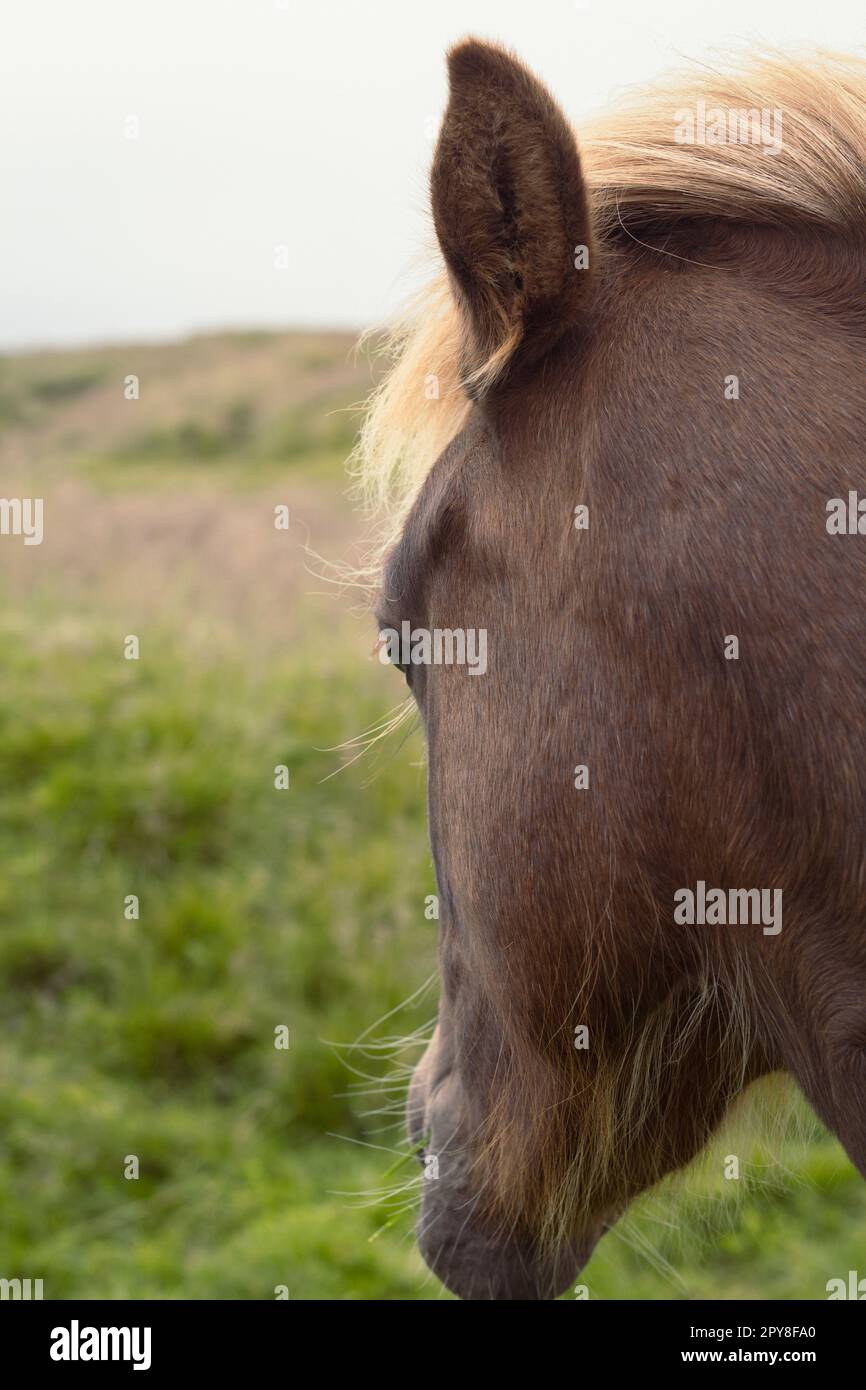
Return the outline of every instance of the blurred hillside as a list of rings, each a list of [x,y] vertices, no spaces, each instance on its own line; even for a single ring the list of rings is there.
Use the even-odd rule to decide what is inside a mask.
[[[285,1284],[292,1298],[413,1299],[443,1296],[414,1251],[411,1209],[421,1180],[403,1144],[399,1114],[404,1070],[419,1050],[399,1037],[423,1032],[435,1012],[435,926],[424,918],[424,896],[435,889],[425,829],[423,751],[417,731],[404,726],[353,762],[360,734],[376,729],[405,695],[399,676],[368,660],[374,634],[362,595],[331,585],[325,563],[355,558],[361,527],[347,499],[344,467],[372,372],[344,336],[247,333],[196,338],[184,343],[0,358],[0,465],[3,494],[45,498],[44,544],[0,538],[0,854],[0,1276],[44,1278],[46,1297],[271,1298]],[[866,1208],[863,1185],[833,1142],[809,1130],[786,1132],[778,1150],[722,1138],[684,1190],[662,1189],[603,1242],[584,1276],[594,1298],[823,1297],[826,1279],[863,1266]],[[722,1181],[718,1156],[739,1142],[741,1181]],[[277,504],[290,507],[289,531],[273,527]],[[127,635],[139,637],[140,660],[123,659]],[[289,767],[290,789],[274,788],[276,766]],[[290,1049],[275,1050],[274,1029],[289,1028]],[[123,396],[128,376],[139,377],[139,400]],[[137,920],[123,911],[130,894],[141,902]],[[134,1154],[141,1177],[123,1177]]]
[[[262,529],[261,520],[278,502],[287,503],[310,545],[320,541],[331,559],[358,529],[345,498],[345,462],[358,423],[356,407],[370,389],[370,362],[357,359],[349,336],[249,333],[196,338],[184,343],[0,358],[0,467],[7,495],[44,495],[48,541],[41,547],[5,546],[0,558],[4,581],[27,597],[59,585],[67,609],[77,600],[162,606],[170,582],[173,596],[189,602],[188,621],[203,606],[213,618],[223,611],[246,626],[290,619],[302,573],[299,544],[274,546],[273,527]],[[125,382],[137,376],[139,399],[127,399]]]

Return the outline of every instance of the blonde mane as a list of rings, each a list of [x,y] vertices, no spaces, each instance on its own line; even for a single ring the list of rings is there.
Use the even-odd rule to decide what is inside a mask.
[[[801,58],[769,52],[745,66],[696,64],[689,72],[642,88],[596,124],[577,131],[584,174],[590,189],[597,237],[605,238],[619,229],[635,233],[690,217],[782,225],[800,223],[863,236],[866,229],[866,59],[817,50]],[[398,535],[414,497],[437,457],[462,427],[469,408],[459,373],[461,327],[446,273],[441,268],[429,286],[382,338],[393,365],[370,398],[351,468],[362,500],[381,520],[372,570]],[[777,154],[751,143],[676,143],[677,113],[694,110],[701,101],[707,109],[780,112],[782,140]],[[492,381],[508,356],[501,352],[481,369],[482,383]]]

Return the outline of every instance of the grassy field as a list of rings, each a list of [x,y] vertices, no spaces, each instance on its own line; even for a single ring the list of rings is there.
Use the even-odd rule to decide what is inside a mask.
[[[416,730],[384,741],[356,762],[343,745],[379,723],[404,695],[397,675],[368,660],[373,635],[369,616],[320,576],[315,558],[351,559],[360,528],[346,499],[343,467],[357,419],[345,408],[363,396],[371,378],[340,336],[235,334],[158,346],[0,358],[2,494],[45,497],[45,543],[0,538],[0,853],[0,1277],[43,1278],[46,1298],[272,1298],[280,1285],[295,1299],[431,1299],[446,1296],[413,1250],[411,1210],[420,1181],[400,1142],[399,1085],[376,1082],[417,1055],[392,1040],[425,1029],[435,1011],[435,928],[423,912],[434,883],[425,832],[423,750]],[[866,1190],[834,1141],[801,1120],[772,1150],[741,1134],[685,1180],[651,1195],[599,1248],[583,1278],[593,1298],[823,1298],[827,1279],[866,1268]],[[722,1179],[719,1153],[740,1154],[740,1181]],[[276,505],[290,507],[290,530],[274,529]],[[124,380],[139,377],[139,400],[124,399]],[[139,660],[124,659],[127,636],[139,637]],[[275,788],[275,767],[289,768],[290,788]],[[273,1046],[279,1027],[289,1028],[289,1049]]]

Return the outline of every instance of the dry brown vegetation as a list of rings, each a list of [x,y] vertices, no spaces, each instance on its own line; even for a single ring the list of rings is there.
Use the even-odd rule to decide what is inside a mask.
[[[304,597],[322,589],[306,547],[332,561],[348,555],[360,523],[347,497],[343,468],[359,419],[356,411],[371,383],[371,363],[355,353],[350,335],[244,333],[197,337],[178,344],[127,346],[72,352],[41,352],[0,360],[0,465],[6,495],[42,496],[45,501],[45,539],[42,547],[0,547],[0,577],[12,596],[64,593],[67,608],[112,604],[134,619],[170,604],[197,618],[242,629],[287,633],[300,618]],[[273,530],[273,508],[287,504],[293,521],[289,534]],[[125,399],[124,383],[131,373],[139,377],[139,400]]]

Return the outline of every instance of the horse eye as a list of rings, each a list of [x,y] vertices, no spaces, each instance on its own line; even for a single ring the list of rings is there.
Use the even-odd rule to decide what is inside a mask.
[[[408,685],[411,686],[412,666],[396,662],[387,662],[402,673]],[[376,642],[370,654],[371,658],[378,658],[386,640],[384,632],[380,632]]]

